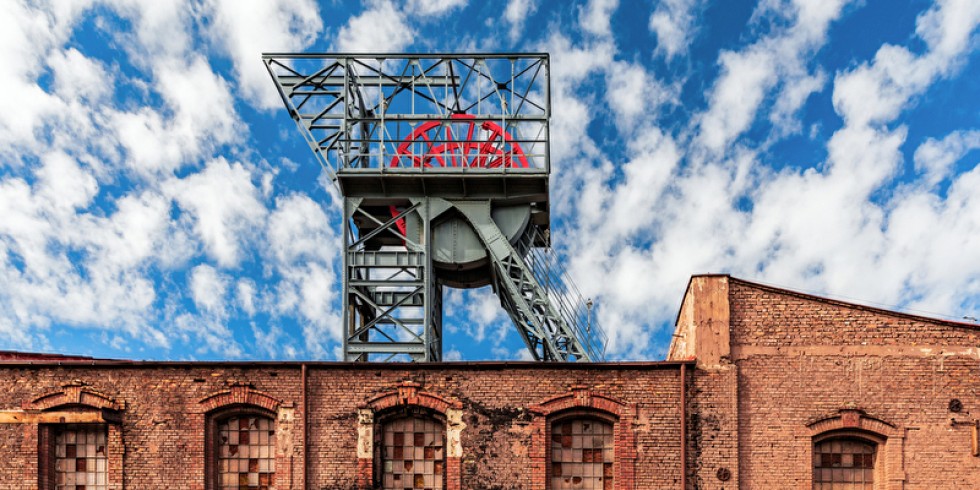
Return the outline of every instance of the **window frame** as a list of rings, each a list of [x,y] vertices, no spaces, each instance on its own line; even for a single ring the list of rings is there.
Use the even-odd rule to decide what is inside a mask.
[[[219,448],[218,427],[220,423],[232,417],[249,416],[260,416],[270,419],[273,425],[273,429],[278,440],[279,426],[276,413],[265,408],[253,405],[237,404],[222,407],[209,412],[206,417],[206,427],[204,437],[205,455],[204,466],[205,490],[220,490],[220,473],[218,469],[219,457],[218,459]],[[278,482],[281,467],[278,455],[279,451],[277,441],[273,442],[274,453],[273,457],[276,461],[275,482]],[[277,483],[272,484],[278,488]]]
[[[615,415],[594,409],[582,408],[572,408],[554,414],[548,417],[546,424],[545,441],[546,448],[545,463],[546,475],[545,486],[546,490],[553,490],[552,484],[553,480],[552,467],[553,449],[552,445],[553,427],[557,424],[562,424],[576,420],[591,420],[601,422],[610,426],[612,430],[613,467],[612,468],[614,488],[620,488],[620,453],[616,443],[619,432],[619,419]]]
[[[375,414],[373,432],[373,453],[372,464],[373,470],[372,479],[374,488],[383,488],[384,464],[383,450],[384,444],[384,429],[387,424],[403,418],[419,418],[437,422],[442,427],[443,447],[444,451],[443,458],[443,490],[449,489],[448,476],[449,459],[448,436],[448,421],[445,415],[435,410],[419,405],[398,405]]]
[[[822,432],[811,437],[808,463],[810,488],[814,489],[816,475],[813,460],[813,456],[817,445],[830,440],[857,440],[874,446],[873,489],[884,488],[884,483],[886,476],[886,462],[885,458],[887,447],[887,437],[869,431],[857,429],[838,429]]]
[[[636,487],[635,474],[638,455],[636,430],[634,426],[638,407],[635,403],[627,403],[599,392],[595,392],[588,385],[573,385],[568,392],[557,394],[529,407],[532,416],[531,425],[532,435],[529,455],[532,462],[532,490],[543,490],[549,487],[551,471],[551,429],[553,421],[577,414],[584,414],[593,418],[605,419],[613,424],[614,456],[614,490],[632,490]]]
[[[106,488],[112,488],[112,467],[111,446],[112,436],[110,428],[111,424],[104,422],[68,422],[66,423],[44,423],[38,425],[38,465],[39,475],[38,488],[42,490],[55,490],[57,485],[56,478],[56,446],[58,432],[63,431],[70,427],[100,428],[104,432],[106,440],[105,456],[106,462]]]

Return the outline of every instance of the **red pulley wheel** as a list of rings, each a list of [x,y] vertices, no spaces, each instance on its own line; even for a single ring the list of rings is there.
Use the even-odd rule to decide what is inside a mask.
[[[422,124],[410,133],[406,139],[398,147],[390,162],[391,167],[407,166],[420,167],[471,167],[486,168],[515,167],[528,168],[529,164],[521,146],[494,121],[486,120],[479,122],[472,114],[453,114],[448,121],[429,121]],[[399,219],[396,223],[397,228],[403,235],[407,234],[405,219]],[[391,205],[390,209],[393,217],[399,214],[398,208]],[[424,150],[420,154],[413,151],[420,147]]]

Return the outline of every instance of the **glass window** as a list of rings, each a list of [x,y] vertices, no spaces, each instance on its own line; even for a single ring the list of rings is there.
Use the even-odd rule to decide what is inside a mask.
[[[814,445],[813,456],[813,489],[818,490],[874,490],[874,470],[876,455],[876,443],[852,437],[844,438],[839,437],[822,440]]]
[[[411,416],[391,420],[383,424],[383,442],[381,450],[381,477],[383,489],[420,489],[433,490],[445,488],[445,429],[443,423],[431,419]]]
[[[107,490],[107,430],[105,425],[64,425],[55,428],[54,469],[55,490]]]
[[[614,489],[613,465],[614,461],[614,441],[612,424],[593,419],[579,418],[562,420],[554,423],[551,430],[551,490],[570,489]]]
[[[273,420],[267,417],[256,415],[232,416],[219,422],[217,426],[217,446],[218,482],[220,490],[231,489],[246,489],[271,490],[275,488],[275,428]]]

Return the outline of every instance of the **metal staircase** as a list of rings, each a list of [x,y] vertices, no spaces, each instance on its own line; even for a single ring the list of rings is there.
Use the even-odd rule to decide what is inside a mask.
[[[564,273],[558,274],[547,254],[535,253],[534,238],[538,233],[527,233],[521,242],[523,251],[511,245],[491,218],[489,202],[453,202],[454,207],[460,210],[474,228],[490,255],[493,265],[493,286],[503,306],[518,329],[526,345],[536,360],[553,361],[597,360],[604,358],[597,335],[583,335],[592,328],[582,328],[577,317],[571,314],[570,302],[575,300]],[[577,300],[584,305],[579,295]]]

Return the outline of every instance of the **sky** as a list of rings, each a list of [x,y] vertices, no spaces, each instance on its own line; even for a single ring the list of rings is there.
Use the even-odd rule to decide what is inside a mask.
[[[553,243],[608,336],[607,360],[663,359],[686,283],[693,273],[718,273],[854,302],[960,321],[980,315],[980,1],[702,0],[474,1],[470,0],[346,1],[241,0],[20,2],[0,1],[0,350],[42,351],[116,358],[182,360],[335,360],[340,355],[340,216],[338,196],[282,105],[261,59],[261,52],[548,52],[551,57],[551,205]],[[528,355],[516,330],[488,288],[446,292],[444,355],[447,360],[525,359]]]

